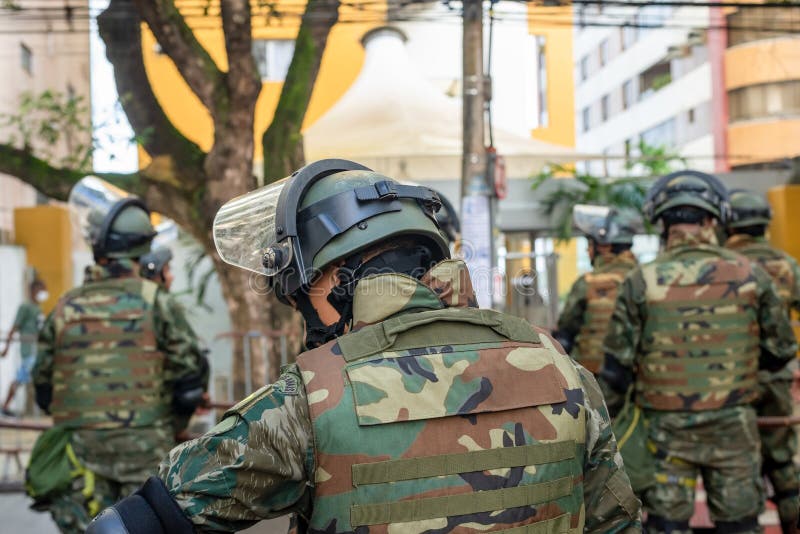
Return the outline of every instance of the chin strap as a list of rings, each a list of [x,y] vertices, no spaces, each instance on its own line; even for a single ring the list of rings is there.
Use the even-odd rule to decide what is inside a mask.
[[[336,273],[338,283],[330,292],[327,299],[340,315],[339,321],[331,325],[324,325],[316,310],[312,305],[306,291],[300,291],[294,296],[297,307],[305,319],[306,327],[305,346],[308,351],[344,334],[348,326],[352,326],[353,312],[353,301],[356,286],[361,279],[369,275],[395,273],[405,274],[419,279],[432,267],[433,256],[428,248],[424,246],[394,248],[381,254],[363,263],[361,254],[356,254],[347,259],[342,267]]]

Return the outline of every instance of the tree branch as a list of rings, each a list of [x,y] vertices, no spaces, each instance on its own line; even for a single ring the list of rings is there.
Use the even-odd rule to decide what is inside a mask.
[[[153,92],[144,66],[141,43],[141,28],[140,19],[130,0],[111,0],[107,9],[98,16],[99,32],[106,46],[106,54],[114,69],[116,85],[123,108],[139,142],[152,158],[163,156],[172,158],[188,185],[195,186],[200,180],[194,177],[202,174],[202,166],[205,155],[198,145],[189,140],[178,131],[166,115]]]
[[[302,21],[295,44],[295,51],[286,77],[272,122],[262,137],[264,158],[263,167],[265,184],[288,175],[304,164],[304,156],[301,131],[303,121],[318,73],[330,30],[337,21],[339,4],[339,0],[309,0]]]
[[[257,96],[261,88],[261,82],[252,51],[252,37],[251,8],[248,0],[221,0],[221,13],[228,64],[228,72],[226,76],[228,95],[235,95],[244,94]],[[240,103],[240,99],[235,99],[229,103],[234,106]]]
[[[145,20],[165,53],[171,58],[184,79],[192,90],[211,113],[215,112],[215,95],[222,87],[222,73],[205,48],[201,45],[172,0],[132,0],[142,18]]]
[[[152,165],[140,172],[128,173],[93,173],[96,175],[143,199],[151,210],[165,214],[187,229],[191,229],[191,223],[194,215],[185,190],[164,181],[157,168]],[[11,175],[30,185],[46,196],[57,200],[66,201],[72,186],[87,174],[73,169],[55,167],[27,151],[8,144],[0,144],[0,172]]]

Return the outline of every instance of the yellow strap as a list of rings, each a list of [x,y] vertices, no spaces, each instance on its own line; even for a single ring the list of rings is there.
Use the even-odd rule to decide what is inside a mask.
[[[100,503],[94,498],[95,484],[95,474],[90,470],[85,468],[80,462],[75,454],[71,444],[67,443],[66,450],[68,458],[74,469],[70,474],[74,477],[82,476],[84,480],[84,487],[81,492],[84,498],[88,500],[87,507],[90,517],[96,516],[100,511]]]
[[[679,476],[668,474],[660,473],[656,473],[655,478],[656,482],[663,484],[675,484],[683,486],[689,488],[696,488],[696,479]]]
[[[632,435],[637,425],[641,415],[641,409],[636,405],[634,405],[634,411],[633,420],[630,426],[626,430],[622,437],[618,441],[618,449],[622,449],[622,448]]]

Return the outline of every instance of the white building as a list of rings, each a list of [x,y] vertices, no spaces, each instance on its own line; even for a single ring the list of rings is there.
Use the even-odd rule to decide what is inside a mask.
[[[691,167],[706,170],[715,170],[714,122],[712,115],[712,93],[714,84],[709,56],[716,51],[707,45],[710,10],[706,7],[677,7],[653,5],[641,8],[618,6],[575,8],[575,78],[576,148],[581,152],[608,155],[609,160],[590,162],[590,172],[600,175],[619,175],[624,169],[624,157],[635,154],[640,139],[651,145],[670,147],[686,157]]]

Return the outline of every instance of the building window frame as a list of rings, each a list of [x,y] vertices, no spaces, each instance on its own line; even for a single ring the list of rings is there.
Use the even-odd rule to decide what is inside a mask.
[[[295,40],[291,39],[253,39],[252,44],[253,54],[262,82],[284,82],[295,48]]]
[[[23,71],[24,71],[29,75],[33,76],[34,61],[33,50],[23,42],[20,42],[20,65]]]

